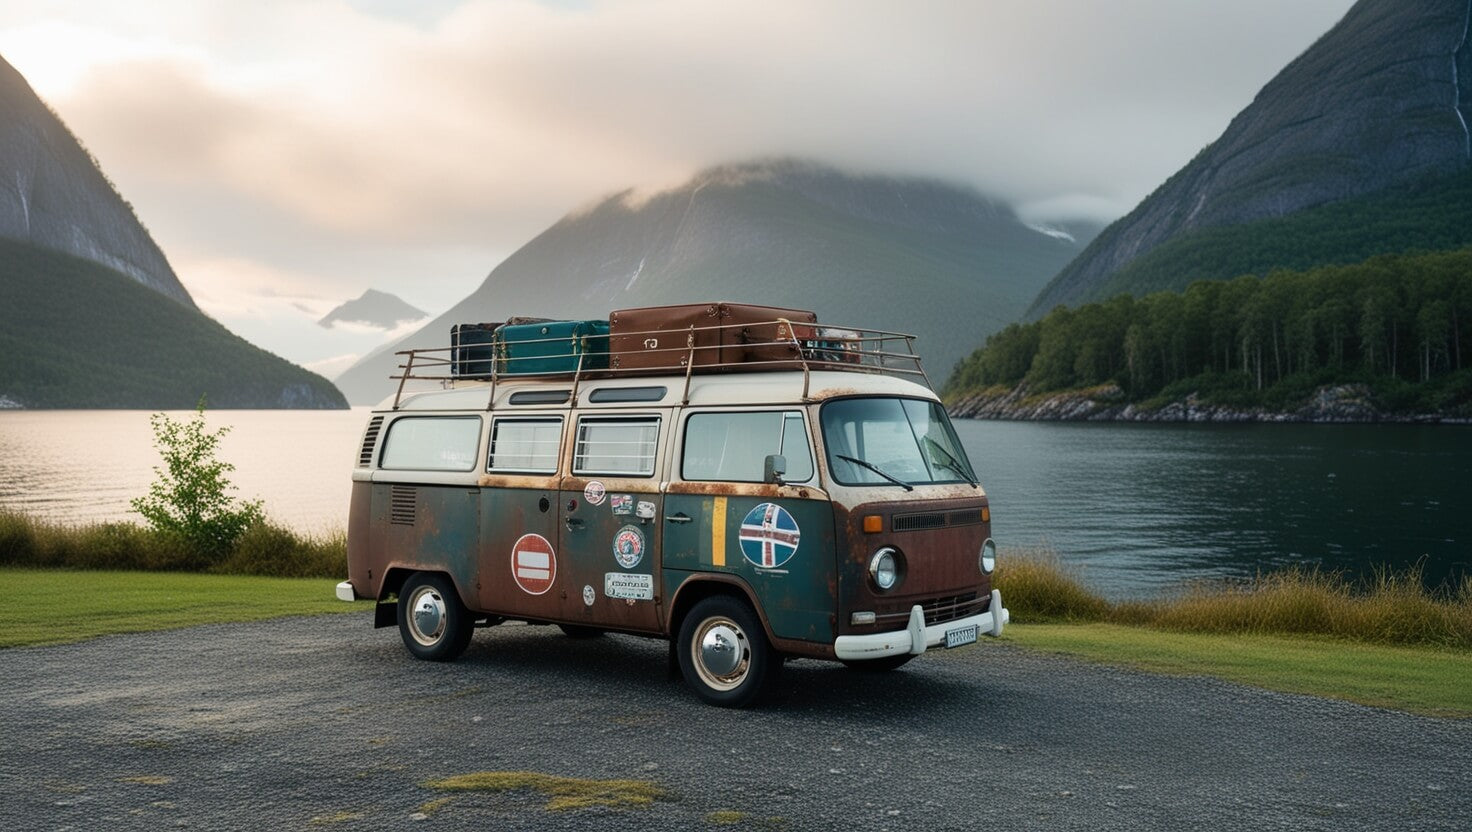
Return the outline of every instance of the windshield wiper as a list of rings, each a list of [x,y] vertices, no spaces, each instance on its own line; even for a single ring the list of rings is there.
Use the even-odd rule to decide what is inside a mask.
[[[958,474],[974,488],[978,488],[978,483],[959,461],[942,446],[931,438],[925,437],[924,441],[929,443],[930,447],[944,455],[945,459],[938,461]]]
[[[913,486],[885,472],[873,464],[864,460],[841,454],[834,454],[835,457],[861,466],[877,474],[895,484],[902,486],[908,491],[914,491]]]

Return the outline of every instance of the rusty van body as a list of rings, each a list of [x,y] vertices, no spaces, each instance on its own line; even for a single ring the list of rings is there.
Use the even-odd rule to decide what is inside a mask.
[[[348,534],[349,579],[338,586],[338,597],[375,599],[377,626],[398,626],[409,651],[424,659],[453,660],[469,642],[474,627],[517,621],[557,625],[574,638],[614,632],[668,639],[688,683],[708,703],[733,706],[748,704],[779,671],[784,657],[830,658],[860,669],[889,670],[931,649],[960,646],[1001,632],[1009,617],[990,579],[995,560],[988,501],[924,373],[896,373],[891,350],[872,362],[805,362],[704,373],[646,371],[456,380],[424,392],[403,391],[371,414],[354,472]],[[423,356],[409,355],[404,377],[425,378]]]

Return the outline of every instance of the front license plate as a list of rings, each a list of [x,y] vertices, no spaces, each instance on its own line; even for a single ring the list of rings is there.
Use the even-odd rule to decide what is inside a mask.
[[[973,625],[947,631],[945,635],[945,644],[947,648],[952,648],[977,642],[978,632],[977,626]]]

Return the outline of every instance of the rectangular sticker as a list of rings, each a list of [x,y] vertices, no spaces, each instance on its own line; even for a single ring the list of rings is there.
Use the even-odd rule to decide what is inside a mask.
[[[712,565],[716,567],[724,567],[725,563],[727,498],[723,497],[716,497],[713,502],[713,507],[711,529],[711,541]]]
[[[645,519],[654,519],[656,511],[655,503],[648,501],[638,501],[636,509],[636,516]]]
[[[616,494],[609,497],[612,513],[615,515],[629,515],[633,513],[634,507],[634,501],[632,495],[624,494]]]
[[[653,578],[652,574],[605,573],[604,593],[606,597],[616,599],[653,600]]]

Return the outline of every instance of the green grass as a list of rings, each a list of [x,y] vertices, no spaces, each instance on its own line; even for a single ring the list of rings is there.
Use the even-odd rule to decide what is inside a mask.
[[[212,560],[179,538],[132,523],[107,523],[72,526],[45,522],[14,511],[0,510],[0,566],[45,568],[186,571],[278,577],[346,577],[346,535],[340,531],[321,536],[303,536],[267,522],[253,524],[220,559]]]
[[[1205,675],[1277,691],[1314,695],[1437,716],[1472,718],[1472,651],[1359,643],[1324,637],[1164,632],[1153,628],[1101,623],[1075,624],[1020,624],[1010,625],[1003,637],[1024,647],[1172,675]]]
[[[1323,636],[1361,643],[1472,649],[1472,577],[1453,588],[1426,589],[1418,572],[1382,573],[1369,582],[1355,582],[1338,573],[1292,569],[1262,575],[1242,583],[1195,583],[1176,594],[1149,601],[1110,602],[1083,585],[1056,557],[1042,551],[1010,556],[999,563],[995,581],[1016,621],[1035,623],[1110,623],[1181,632],[1230,634]]]
[[[159,630],[213,623],[252,621],[282,616],[364,611],[370,602],[345,603],[334,598],[334,580],[212,575],[164,572],[46,570],[0,568],[0,583],[7,589],[0,604],[0,648],[67,643],[109,634]]]

